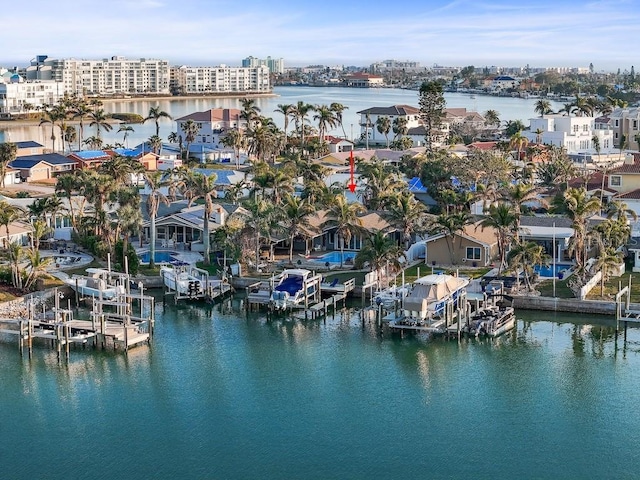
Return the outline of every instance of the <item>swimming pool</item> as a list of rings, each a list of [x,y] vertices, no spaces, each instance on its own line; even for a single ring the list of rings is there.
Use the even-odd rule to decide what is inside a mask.
[[[341,252],[337,251],[333,251],[325,254],[319,257],[314,258],[313,261],[321,263],[340,264],[341,262]],[[352,251],[346,251],[342,253],[344,254],[342,263],[352,263],[357,253]]]
[[[534,266],[534,270],[540,277],[551,278],[555,277],[558,278],[562,278],[566,277],[569,272],[568,271],[572,268],[572,264],[565,264],[559,263],[555,265],[555,271],[553,265],[543,266],[538,265]]]
[[[176,260],[176,256],[179,252],[171,251],[156,251],[154,257],[154,262],[159,264],[162,263],[170,263]],[[148,264],[150,259],[150,252],[146,251],[139,254],[140,263],[144,264]]]

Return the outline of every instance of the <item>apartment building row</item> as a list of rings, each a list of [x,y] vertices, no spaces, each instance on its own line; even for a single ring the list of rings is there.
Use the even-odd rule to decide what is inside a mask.
[[[152,95],[254,92],[266,93],[271,91],[269,68],[263,65],[254,67],[230,67],[225,65],[206,67],[170,66],[168,61],[155,59],[128,59],[120,57],[98,60],[54,59],[41,55],[34,58],[28,67],[16,71],[0,70],[0,115],[26,113],[25,105],[35,108],[56,102],[65,94],[110,96],[115,95]]]

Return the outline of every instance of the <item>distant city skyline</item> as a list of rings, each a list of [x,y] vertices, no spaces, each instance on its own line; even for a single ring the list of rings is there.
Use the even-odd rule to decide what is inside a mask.
[[[533,67],[588,66],[592,62],[596,71],[630,69],[640,45],[637,28],[640,18],[640,2],[636,0],[551,1],[541,0],[525,5],[504,0],[455,0],[448,2],[400,0],[391,4],[372,0],[366,3],[326,0],[320,4],[287,0],[245,0],[185,0],[178,2],[163,0],[111,0],[107,2],[81,2],[77,0],[32,0],[3,5],[3,27],[0,31],[0,67],[25,66],[35,55],[44,54],[54,58],[80,58],[95,59],[117,56],[167,59],[173,64],[185,64],[193,66],[225,64],[237,66],[247,56],[283,58],[287,67],[314,64],[367,66],[371,63],[387,59],[418,61],[422,65],[529,66]]]

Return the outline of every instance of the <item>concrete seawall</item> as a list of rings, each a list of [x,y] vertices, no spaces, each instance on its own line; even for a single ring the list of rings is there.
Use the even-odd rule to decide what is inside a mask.
[[[521,309],[552,311],[591,314],[597,314],[615,316],[616,310],[616,306],[615,302],[609,301],[584,300],[574,299],[563,299],[548,297],[513,296],[513,307]],[[634,310],[640,310],[640,304],[631,304],[630,308]]]

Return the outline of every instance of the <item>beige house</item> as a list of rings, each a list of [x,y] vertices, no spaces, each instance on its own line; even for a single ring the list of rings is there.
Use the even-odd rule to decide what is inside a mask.
[[[456,233],[453,237],[449,237],[444,234],[439,234],[429,237],[425,242],[426,246],[425,263],[432,265],[460,265],[474,267],[487,266],[491,264],[498,255],[498,246],[495,231],[491,228],[482,229],[479,222],[465,226],[462,233]]]
[[[614,145],[619,149],[622,135],[625,135],[626,143],[626,147],[635,150],[640,150],[640,143],[637,141],[640,140],[640,107],[632,108],[616,108],[610,115],[610,125],[613,129]]]
[[[640,188],[640,161],[635,161],[632,163],[626,163],[611,170],[608,177],[608,188],[620,194],[631,192]]]

